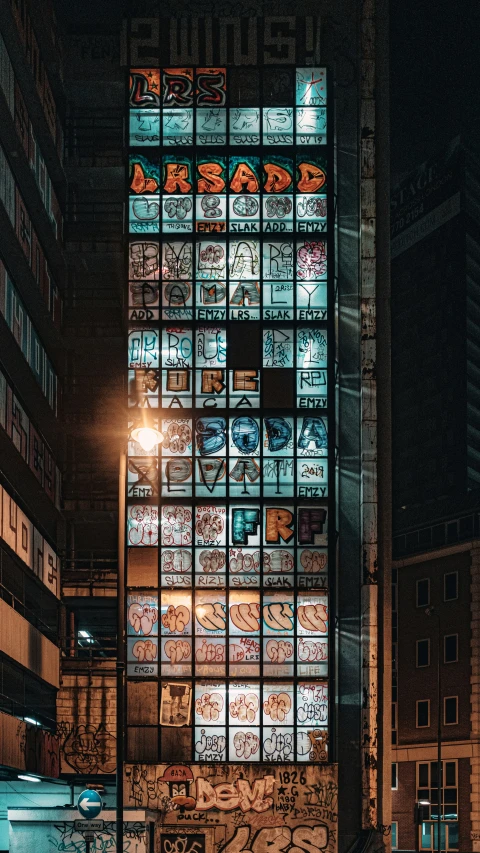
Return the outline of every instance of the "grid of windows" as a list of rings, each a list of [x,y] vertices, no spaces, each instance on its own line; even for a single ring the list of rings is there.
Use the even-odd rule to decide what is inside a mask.
[[[438,849],[437,837],[438,827],[436,823],[438,816],[438,799],[437,762],[418,762],[417,767],[417,800],[429,803],[425,808],[429,819],[419,828],[420,834],[420,845],[422,850]],[[457,761],[442,761],[441,797],[441,844],[443,850],[458,850],[458,770]]]
[[[191,727],[191,759],[201,761],[327,761],[329,644],[328,629],[329,502],[332,498],[329,372],[332,368],[332,198],[331,157],[327,141],[327,76],[324,68],[284,69],[263,79],[254,102],[229,69],[134,68],[130,74],[128,221],[129,404],[132,428],[147,416],[163,434],[162,444],[147,452],[132,438],[128,446],[127,523],[127,677],[154,680],[160,695],[160,726]]]

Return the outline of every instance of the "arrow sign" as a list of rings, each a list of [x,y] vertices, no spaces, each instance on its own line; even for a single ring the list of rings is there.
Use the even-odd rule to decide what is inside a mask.
[[[85,790],[80,795],[77,802],[77,808],[82,816],[89,819],[96,818],[100,813],[102,809],[102,800],[99,794],[93,790]]]

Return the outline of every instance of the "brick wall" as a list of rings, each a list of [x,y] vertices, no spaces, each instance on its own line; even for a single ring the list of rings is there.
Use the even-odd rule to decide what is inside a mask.
[[[116,710],[115,677],[111,675],[86,675],[64,674],[61,688],[58,693],[57,706],[58,731],[60,738],[61,772],[66,773],[95,774],[108,774],[116,772],[116,742],[115,738]]]

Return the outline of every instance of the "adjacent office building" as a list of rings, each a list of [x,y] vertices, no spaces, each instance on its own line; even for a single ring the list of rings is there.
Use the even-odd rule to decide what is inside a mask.
[[[441,844],[446,850],[477,850],[479,833],[478,588],[479,507],[478,410],[478,227],[478,163],[458,138],[447,149],[421,166],[394,190],[392,196],[392,366],[393,421],[393,675],[392,738],[393,836],[399,849],[413,849],[417,840],[422,849],[437,849],[438,786],[437,765],[439,736],[442,756],[441,801]],[[426,819],[418,830],[414,824],[414,802],[427,800]]]

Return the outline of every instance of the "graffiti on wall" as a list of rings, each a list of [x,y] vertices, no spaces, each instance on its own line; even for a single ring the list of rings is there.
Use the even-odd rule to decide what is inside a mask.
[[[126,765],[124,780],[124,806],[150,809],[158,812],[156,847],[164,853],[267,853],[327,853],[335,853],[337,841],[337,779],[335,765],[305,766],[264,765],[261,771],[248,765],[208,765],[187,767],[183,765]]]
[[[103,724],[86,723],[72,726],[70,722],[63,721],[58,724],[57,729],[61,739],[61,754],[64,772],[71,772],[72,768],[75,772],[90,774],[107,774],[114,773],[116,768],[116,740]]]
[[[60,853],[86,853],[86,842],[83,834],[75,830],[73,822],[60,822],[49,827],[48,840],[51,846],[51,850]],[[124,823],[123,836],[123,853],[146,853],[146,833],[145,822],[132,822]],[[116,823],[105,821],[103,831],[95,833],[89,847],[90,853],[116,853]]]

